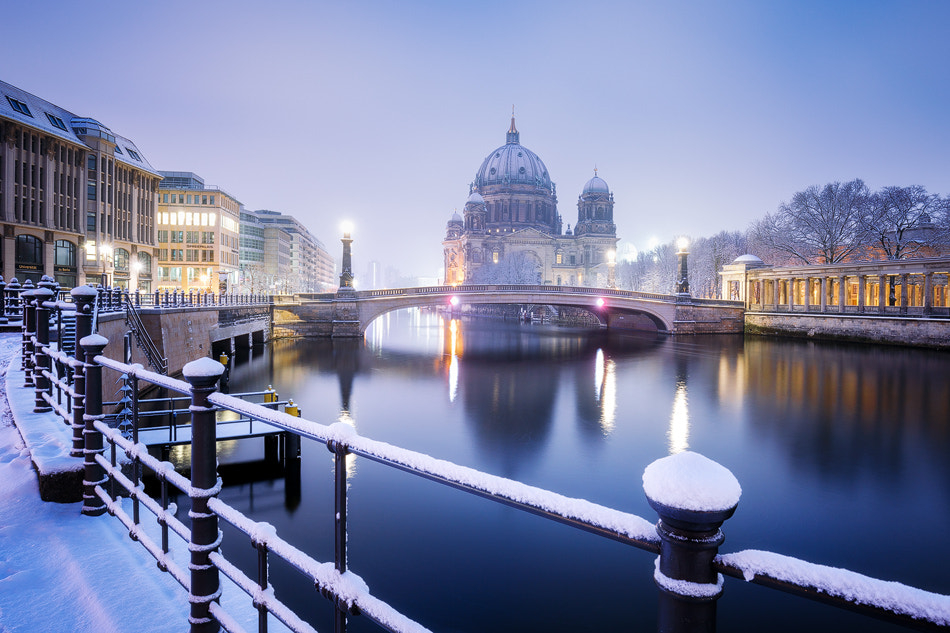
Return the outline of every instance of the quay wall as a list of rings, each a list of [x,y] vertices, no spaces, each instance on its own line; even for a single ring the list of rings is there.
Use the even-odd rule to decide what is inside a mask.
[[[747,334],[797,337],[829,340],[923,347],[939,349],[950,349],[950,320],[944,319],[858,315],[797,314],[746,312],[745,317],[745,330]]]

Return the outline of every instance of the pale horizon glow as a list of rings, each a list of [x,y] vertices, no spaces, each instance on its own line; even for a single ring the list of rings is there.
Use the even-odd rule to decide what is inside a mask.
[[[577,224],[576,199],[596,169],[615,196],[614,218],[621,244],[648,250],[684,234],[693,240],[725,230],[742,230],[807,186],[862,178],[872,190],[891,185],[924,185],[931,193],[950,194],[950,130],[944,115],[950,96],[950,40],[945,35],[950,3],[858,0],[695,3],[592,2],[448,3],[414,0],[403,3],[210,2],[131,3],[101,0],[84,5],[79,23],[72,3],[8,3],[0,54],[7,61],[0,79],[82,116],[89,116],[132,140],[156,170],[193,172],[237,198],[248,210],[269,209],[296,216],[339,259],[340,208],[360,229],[353,273],[359,277],[371,260],[413,276],[439,277],[446,223],[464,204],[481,161],[505,141],[513,106],[521,143],[541,157],[556,185],[563,226]],[[109,36],[96,51],[110,62],[94,73],[75,65],[78,44],[91,24]]]

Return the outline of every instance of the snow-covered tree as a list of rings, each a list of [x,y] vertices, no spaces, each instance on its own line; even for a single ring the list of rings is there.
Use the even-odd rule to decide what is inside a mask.
[[[946,200],[935,194],[929,194],[923,186],[916,185],[905,187],[892,186],[886,187],[872,195],[863,220],[872,246],[882,250],[887,259],[895,260],[910,257],[929,255],[934,247],[946,243]]]
[[[862,180],[856,179],[845,183],[835,182],[821,187],[814,185],[794,194],[790,203],[782,203],[775,212],[766,214],[765,218],[754,225],[753,230],[756,240],[767,249],[786,256],[793,262],[808,264],[820,263],[828,264],[846,261],[868,243],[867,227],[863,220],[866,216],[870,198],[869,190]]]

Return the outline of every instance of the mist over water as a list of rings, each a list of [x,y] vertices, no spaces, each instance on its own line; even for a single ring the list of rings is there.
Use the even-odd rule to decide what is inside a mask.
[[[656,520],[642,492],[641,473],[651,461],[684,449],[699,452],[731,469],[744,489],[737,512],[724,526],[723,553],[747,549],[768,550],[948,594],[947,547],[937,536],[950,521],[950,390],[950,355],[941,352],[744,337],[644,337],[484,320],[449,321],[429,312],[405,311],[384,316],[370,327],[364,340],[281,340],[236,362],[230,391],[260,390],[272,384],[282,399],[293,398],[304,418],[326,424],[343,420],[368,437]],[[655,630],[657,593],[650,554],[506,508],[358,458],[349,459],[349,568],[367,582],[374,594],[434,631],[518,631]],[[332,457],[324,445],[303,442],[300,490],[279,479],[227,485],[221,496],[323,561],[333,561]],[[719,607],[719,631],[890,631],[903,629],[728,578]],[[273,562],[271,573],[280,596],[314,618],[318,630],[328,629],[330,609],[298,575]],[[226,528],[223,548],[253,570],[256,555],[243,537]],[[260,458],[259,443],[222,445],[222,465]],[[352,631],[376,630],[358,617],[351,619]]]

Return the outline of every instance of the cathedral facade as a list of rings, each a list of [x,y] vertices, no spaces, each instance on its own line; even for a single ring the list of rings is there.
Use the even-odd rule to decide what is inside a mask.
[[[443,246],[446,283],[521,283],[584,286],[609,286],[613,284],[613,267],[617,241],[613,214],[614,200],[606,182],[595,174],[585,185],[578,199],[578,217],[573,229],[562,230],[562,219],[557,209],[556,188],[543,162],[535,153],[523,146],[513,116],[505,144],[491,152],[483,161],[470,187],[470,194],[461,216],[456,212],[448,223]]]

